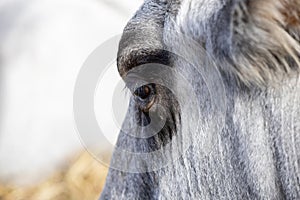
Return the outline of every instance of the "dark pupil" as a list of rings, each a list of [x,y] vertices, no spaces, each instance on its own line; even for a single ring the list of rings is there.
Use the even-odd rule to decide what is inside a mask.
[[[145,86],[142,86],[136,89],[136,92],[135,90],[134,94],[142,99],[146,99],[150,94],[150,89],[147,85],[143,85]]]

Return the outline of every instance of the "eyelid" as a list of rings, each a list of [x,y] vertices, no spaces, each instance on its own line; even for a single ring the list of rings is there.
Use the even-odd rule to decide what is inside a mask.
[[[133,94],[135,90],[140,87],[140,86],[149,84],[146,80],[142,80],[145,78],[141,76],[137,73],[132,71],[128,73],[124,79],[123,79],[125,83],[125,87],[131,91]]]
[[[157,63],[165,65],[169,65],[170,63],[170,52],[167,51],[162,49],[144,48],[145,49],[129,50],[124,49],[123,53],[120,53],[117,59],[117,63],[119,72],[122,77],[123,77],[127,76],[128,72],[132,69],[138,66],[146,64]]]

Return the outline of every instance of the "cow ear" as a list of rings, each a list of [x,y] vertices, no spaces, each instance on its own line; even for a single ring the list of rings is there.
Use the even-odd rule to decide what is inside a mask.
[[[243,81],[247,83],[253,83],[264,84],[279,78],[286,74],[294,75],[299,71],[300,65],[300,0],[236,0],[231,9],[230,40],[230,57],[234,70]]]

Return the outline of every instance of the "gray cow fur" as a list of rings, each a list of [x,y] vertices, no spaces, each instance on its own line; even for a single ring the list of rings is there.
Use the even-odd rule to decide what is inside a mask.
[[[183,72],[196,89],[196,95],[200,103],[201,119],[202,124],[198,124],[199,130],[182,132],[180,127],[184,117],[188,117],[185,110],[179,108],[178,102],[167,89],[158,86],[155,99],[169,111],[165,125],[157,135],[147,139],[136,139],[121,131],[117,143],[118,147],[134,152],[149,152],[163,147],[172,140],[175,135],[181,135],[190,139],[191,144],[181,156],[160,169],[143,173],[133,173],[110,169],[103,192],[100,199],[300,199],[300,84],[298,80],[300,63],[300,0],[146,0],[126,27],[119,48],[118,69],[124,80],[128,71],[141,64],[154,62],[164,64]],[[206,84],[207,80],[213,83],[218,81],[216,76],[210,74],[210,70],[204,70],[203,77],[197,75],[179,58],[166,52],[176,52],[190,56],[189,60],[199,69],[205,67],[196,59],[205,60],[209,56],[214,62],[221,75],[225,97],[213,96],[226,102],[224,124],[219,132],[202,128],[207,121],[216,121],[217,113],[210,112],[211,106],[208,102],[211,97]],[[135,122],[139,118],[142,122],[144,117],[136,99],[132,96],[124,126]],[[198,48],[188,44],[182,40],[181,34],[193,40],[199,48],[205,49],[205,54],[198,52]],[[126,158],[115,156],[111,159],[126,162]]]

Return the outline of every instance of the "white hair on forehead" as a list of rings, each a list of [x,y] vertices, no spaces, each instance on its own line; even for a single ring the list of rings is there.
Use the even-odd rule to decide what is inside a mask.
[[[274,2],[269,0],[259,1],[199,0],[184,0],[174,21],[180,31],[199,42],[203,45],[219,64],[220,68],[237,76],[241,82],[247,85],[255,84],[260,86],[273,84],[282,80],[299,72],[300,66],[300,61],[299,57],[300,53],[300,30],[299,32],[300,22],[299,18],[300,12],[300,6],[299,1],[293,0],[286,1],[282,0]]]
[[[190,28],[195,26],[195,24],[199,24],[200,25],[203,23],[207,22],[208,19],[221,8],[223,4],[222,1],[218,0],[202,0],[198,1],[192,0],[183,0],[178,14],[176,17],[176,24],[184,30],[187,31],[191,31],[194,35],[195,33],[198,35],[202,33],[197,33],[195,32],[200,30]],[[192,8],[200,8],[196,10]]]

